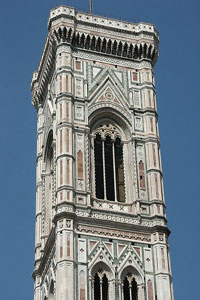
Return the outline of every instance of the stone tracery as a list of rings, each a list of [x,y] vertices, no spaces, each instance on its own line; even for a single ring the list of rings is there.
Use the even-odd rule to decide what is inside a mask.
[[[166,291],[171,277],[167,267],[166,247],[166,237],[159,239],[159,234],[168,235],[165,216],[163,215],[164,205],[159,197],[162,182],[160,166],[158,162],[157,151],[152,153],[151,143],[159,141],[158,132],[150,126],[149,117],[155,126],[157,117],[156,106],[148,103],[147,91],[154,95],[154,76],[153,69],[158,53],[158,35],[154,26],[141,23],[137,25],[109,19],[99,18],[93,25],[90,21],[97,17],[76,12],[76,10],[63,6],[55,9],[50,14],[48,37],[38,71],[34,73],[32,83],[33,103],[38,111],[39,125],[38,130],[37,175],[38,196],[36,214],[36,248],[34,277],[35,281],[35,300],[72,299],[85,300],[152,300],[158,295],[158,300],[162,300],[158,293],[155,282],[158,278]],[[51,127],[53,131],[53,147],[49,146],[47,136]],[[50,252],[55,242],[54,264],[49,262]],[[48,204],[54,201],[54,212],[49,214]],[[47,180],[55,173],[51,189]],[[53,214],[53,219],[48,223],[43,220]],[[153,172],[149,164],[152,156],[154,161]],[[158,217],[152,212],[158,207]],[[42,230],[45,224],[47,236]],[[154,255],[157,265],[154,269]],[[44,146],[48,144],[47,153]],[[145,294],[145,284],[148,290]],[[52,226],[51,232],[47,227]]]
[[[125,202],[125,190],[124,173],[123,150],[123,144],[121,135],[120,131],[117,126],[112,124],[108,119],[108,121],[101,124],[95,129],[93,133],[94,139],[94,155],[95,175],[95,179],[96,185],[95,194],[96,198],[108,200],[121,202]]]

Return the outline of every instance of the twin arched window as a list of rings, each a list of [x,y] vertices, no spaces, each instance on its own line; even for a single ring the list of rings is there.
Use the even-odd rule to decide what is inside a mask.
[[[136,300],[138,299],[137,294],[137,284],[135,280],[135,279],[131,273],[128,273],[125,277],[122,284],[123,286],[123,294],[124,300]]]
[[[108,278],[105,271],[101,269],[99,269],[96,273],[94,277],[94,283],[93,288],[94,300],[111,300],[109,297],[109,283]],[[122,299],[125,300],[138,300],[138,290],[137,283],[135,279],[133,274],[129,272],[130,273],[127,273],[122,282]]]
[[[108,200],[113,201],[125,202],[124,172],[123,149],[123,145],[120,134],[117,128],[111,124],[107,123],[108,124],[101,125],[95,130],[94,147],[95,174],[96,192],[96,198]]]
[[[104,270],[98,270],[100,271],[96,273],[94,279],[94,300],[108,300],[108,279],[106,275],[103,271]]]

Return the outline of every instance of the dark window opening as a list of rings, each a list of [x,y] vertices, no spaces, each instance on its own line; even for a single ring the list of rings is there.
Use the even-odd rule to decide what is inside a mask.
[[[96,272],[94,279],[94,300],[101,300],[100,297],[100,279],[97,273]]]
[[[102,148],[102,143],[101,136],[97,134],[94,142],[95,156],[95,169],[96,187],[96,197],[100,199],[104,199],[104,189],[103,172],[103,165]]]
[[[117,198],[119,202],[125,202],[125,197],[124,180],[124,174],[123,157],[123,151],[121,141],[119,138],[117,138],[115,144],[115,160],[116,178]]]
[[[94,279],[94,300],[108,300],[108,280],[106,275],[104,274],[102,279],[101,282],[98,273],[96,273]],[[102,294],[102,298],[101,296]]]
[[[134,278],[132,281],[132,298],[133,300],[137,300],[138,296],[137,298],[137,284]]]
[[[130,293],[129,286],[129,282],[127,278],[125,278],[123,284],[124,296],[124,300],[130,300]]]
[[[123,286],[124,300],[138,300],[137,291],[137,284],[134,278],[131,281],[130,279],[128,280],[127,276],[126,276],[123,282]]]
[[[139,172],[140,184],[140,188],[145,190],[146,189],[145,176],[144,164],[142,160],[140,160],[139,165]]]
[[[102,300],[108,300],[108,280],[105,274],[104,274],[102,282]]]
[[[106,199],[110,201],[114,201],[125,202],[125,194],[124,173],[123,150],[123,145],[119,137],[116,138],[116,140],[111,139],[110,134],[103,138],[100,133],[97,133],[94,142],[94,148],[95,170],[96,198],[101,199]],[[101,128],[102,133],[104,134],[105,129]],[[114,133],[115,127],[113,127],[112,135]],[[108,123],[105,128],[110,127]],[[99,126],[102,127],[102,125]]]
[[[104,143],[105,150],[104,148],[105,154],[105,164],[106,182],[106,195],[108,200],[112,200],[113,201],[115,200],[114,189],[114,181],[113,162],[113,154],[111,138],[108,135]]]

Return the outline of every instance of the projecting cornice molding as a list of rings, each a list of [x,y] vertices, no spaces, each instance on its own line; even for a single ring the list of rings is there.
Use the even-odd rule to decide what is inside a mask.
[[[44,100],[46,97],[48,90],[48,85],[53,74],[54,65],[56,50],[56,46],[52,38],[50,37],[46,42],[42,57],[40,63],[38,70],[38,71],[33,73],[32,82],[31,80],[32,99],[32,103],[37,110],[38,110],[39,106],[43,104]]]
[[[113,38],[108,38],[103,36],[87,34],[79,32],[73,28],[69,27],[60,27],[52,32],[54,41],[58,45],[61,43],[68,43],[74,48],[80,48],[86,50],[103,53],[108,55],[126,58],[131,60],[135,60],[137,61],[143,59],[147,59],[151,61],[153,65],[156,63],[158,56],[158,48],[153,45],[153,43],[142,42],[138,41],[138,43],[131,43],[128,41],[126,42],[119,39],[119,37]]]
[[[75,9],[68,7],[62,6],[51,11],[48,26],[49,31],[40,63],[38,71],[33,73],[32,84],[31,82],[32,98],[32,102],[36,109],[43,104],[48,92],[48,85],[51,79],[55,65],[55,57],[58,45],[68,45],[75,54],[78,50],[84,52],[103,55],[112,58],[116,58],[139,63],[143,61],[147,61],[154,67],[158,57],[158,45],[159,41],[157,29],[152,24],[144,23],[133,24],[120,21],[77,12]]]

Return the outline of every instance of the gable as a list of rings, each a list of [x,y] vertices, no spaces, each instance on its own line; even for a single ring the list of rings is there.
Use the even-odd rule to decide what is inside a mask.
[[[88,87],[89,97],[91,96],[96,89],[98,85],[100,85],[104,80],[105,82],[105,78],[109,76],[120,91],[128,101],[128,96],[127,77],[126,72],[124,72],[110,68],[107,67],[97,66],[88,65],[87,71],[88,75]]]
[[[117,105],[122,107],[126,110],[129,110],[129,104],[127,100],[121,92],[117,85],[115,83],[109,75],[108,75],[94,91],[91,95],[90,97],[90,101],[89,106],[91,106],[97,103],[103,103],[101,102],[110,103],[117,104]]]

